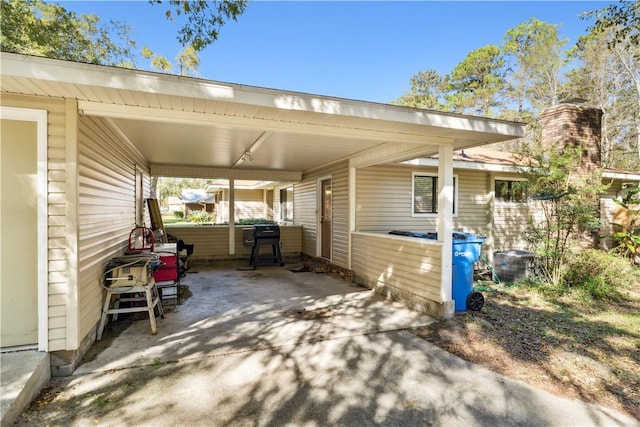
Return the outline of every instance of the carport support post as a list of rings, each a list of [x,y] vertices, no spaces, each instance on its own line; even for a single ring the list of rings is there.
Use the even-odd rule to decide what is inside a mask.
[[[454,306],[452,298],[452,243],[453,221],[453,147],[450,145],[443,145],[439,147],[438,165],[438,240],[442,242],[441,265],[441,298],[443,305],[443,317],[447,318],[452,316],[454,311]]]
[[[235,200],[235,196],[234,179],[229,179],[229,201],[228,205],[229,231],[229,255],[235,255]]]

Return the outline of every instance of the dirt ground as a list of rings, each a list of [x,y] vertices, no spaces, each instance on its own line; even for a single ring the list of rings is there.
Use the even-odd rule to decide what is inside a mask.
[[[485,304],[480,311],[456,314],[454,318],[417,329],[413,332],[440,347],[469,361],[479,364],[504,375],[561,396],[606,406],[626,413],[640,420],[640,293],[638,288],[616,303],[586,303],[575,297],[550,298],[523,287],[492,287],[483,292]]]

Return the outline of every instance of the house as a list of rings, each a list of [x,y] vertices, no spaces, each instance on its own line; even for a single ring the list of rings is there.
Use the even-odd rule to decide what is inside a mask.
[[[180,199],[183,205],[183,210],[185,219],[192,211],[203,211],[211,214],[215,212],[215,196],[200,189],[182,189]]]
[[[275,183],[271,181],[247,180],[239,180],[234,183],[234,215],[236,222],[240,220],[257,219],[257,218],[270,220],[274,220],[273,209],[273,186]],[[222,179],[217,179],[207,185],[204,191],[210,195],[214,195],[216,208],[216,215],[215,224],[221,224],[228,223],[229,219],[228,217],[230,200],[230,192],[228,180]]]
[[[492,265],[494,252],[515,249],[528,249],[524,236],[528,220],[535,211],[535,204],[527,196],[525,179],[520,172],[527,166],[513,153],[480,146],[453,152],[454,196],[453,229],[460,231],[470,232],[487,237],[481,249]],[[372,212],[378,203],[375,198],[380,196],[390,204],[383,211],[393,213],[386,216],[380,214],[369,216],[365,214],[357,216],[362,220],[356,225],[359,230],[388,230],[392,228],[400,228],[420,232],[437,230],[436,201],[432,196],[429,200],[427,213],[422,205],[417,211],[416,190],[420,182],[429,181],[429,189],[433,189],[437,174],[438,160],[436,156],[425,158],[418,158],[391,165],[384,165],[358,170],[358,182],[370,180],[377,176],[385,176],[384,181],[379,184],[374,195],[362,190],[358,192],[358,204],[364,212]],[[586,170],[600,169],[601,110],[584,105],[570,104],[560,104],[544,111],[541,118],[543,140],[550,146],[563,146],[567,144],[577,144],[583,148],[583,165]],[[628,171],[606,168],[602,170],[602,183],[608,187],[600,199],[600,219],[602,227],[599,235],[610,235],[613,231],[612,222],[624,223],[623,213],[620,207],[613,202],[625,189],[636,188],[640,185],[640,171]],[[614,243],[610,238],[603,238],[591,243],[610,249]]]
[[[2,52],[0,81],[1,149],[2,174],[0,223],[2,231],[0,348],[35,348],[50,355],[52,376],[71,373],[95,339],[105,292],[99,281],[108,260],[125,252],[129,234],[136,224],[150,223],[144,200],[149,197],[151,176],[228,179],[229,186],[228,225],[169,230],[170,234],[198,233],[183,240],[196,244],[192,259],[204,262],[243,256],[242,227],[235,227],[235,181],[274,181],[273,205],[288,212],[279,212],[279,218],[294,225],[282,225],[283,252],[318,258],[350,272],[362,283],[393,295],[405,295],[434,316],[447,317],[453,314],[452,281],[452,231],[460,225],[461,214],[484,201],[469,193],[456,205],[461,212],[454,218],[454,184],[461,188],[466,172],[455,179],[453,152],[524,136],[524,125],[513,122],[241,85],[149,72],[57,60]],[[437,177],[438,213],[424,216],[411,214],[411,168],[387,165],[438,154],[437,167],[415,167]],[[389,235],[386,229],[413,227],[437,228],[439,239],[429,241]],[[406,209],[406,215],[397,219],[399,208]]]

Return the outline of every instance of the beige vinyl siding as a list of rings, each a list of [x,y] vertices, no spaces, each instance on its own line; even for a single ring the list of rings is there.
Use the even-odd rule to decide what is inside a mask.
[[[529,205],[525,203],[515,203],[501,202],[496,200],[494,206],[494,215],[493,219],[494,235],[494,250],[526,249],[527,245],[523,238],[527,225],[529,217]]]
[[[311,256],[318,256],[317,246],[318,179],[331,177],[332,183],[332,236],[331,263],[346,268],[348,267],[348,231],[349,207],[348,184],[348,161],[341,163],[303,175],[303,181],[294,185],[294,223],[303,226],[302,245],[302,252]]]
[[[517,249],[527,249],[527,244],[523,237],[525,233],[531,212],[536,212],[536,202],[529,201],[524,203],[509,202],[498,200],[496,197],[493,202],[493,213],[492,217],[493,237],[493,243],[492,250],[497,251]],[[494,181],[489,183],[490,188],[495,188],[495,184],[495,180],[511,180],[516,181],[521,180],[522,175],[513,173],[497,173],[489,175],[489,179]]]
[[[273,212],[270,206],[274,203],[267,195],[267,190],[257,189],[253,190],[243,189],[236,189],[234,192],[234,199],[235,203],[234,210],[235,220],[253,218],[265,218],[269,219],[273,218]],[[218,223],[228,222],[228,210],[229,190],[223,190],[223,201],[217,203],[216,208],[218,211],[216,214]]]
[[[356,179],[357,194],[356,205],[356,231],[378,231],[403,230],[424,232],[437,230],[437,217],[412,217],[412,198],[413,172],[436,173],[438,169],[400,166],[377,166],[357,170]],[[457,196],[456,207],[457,215],[454,219],[454,229],[482,235],[487,233],[488,201],[486,185],[486,173],[477,171],[453,170],[457,180]]]
[[[364,277],[366,281],[376,287],[389,287],[437,302],[442,302],[440,285],[441,279],[441,258],[442,246],[439,242],[398,236],[378,235],[372,233],[354,232],[352,236],[353,253],[352,258],[352,269],[356,276]]]
[[[622,188],[622,181],[617,179],[613,180],[604,179],[604,182],[610,185],[604,194],[601,195],[600,202],[600,219],[602,224],[601,235],[606,236],[613,234],[614,230],[613,223],[625,223],[627,219],[623,208],[614,203],[618,193]],[[614,241],[609,237],[605,237],[601,239],[601,244],[608,249],[614,247]]]
[[[182,240],[187,244],[194,244],[194,251],[190,259],[193,262],[206,262],[228,257],[229,253],[229,230],[227,226],[191,226],[167,225],[165,228],[168,234]],[[236,252],[242,251],[242,243],[240,240],[240,245],[236,245]]]
[[[70,274],[68,266],[69,248],[73,247],[74,243],[70,238],[71,234],[68,229],[66,213],[68,206],[68,200],[66,195],[67,177],[67,160],[65,156],[65,102],[62,98],[38,97],[14,95],[3,93],[1,98],[2,106],[31,109],[47,110],[47,138],[48,142],[47,153],[48,169],[47,173],[48,187],[48,296],[48,351],[69,350],[67,343],[67,302],[71,292],[70,285]]]
[[[246,258],[248,263],[251,247],[243,246],[243,227],[238,225],[235,229],[235,255],[230,257],[228,244],[229,230],[227,226],[188,226],[170,225],[165,227],[168,234],[172,235],[188,244],[194,244],[194,251],[189,261],[193,263],[201,264],[218,261],[223,261],[232,258]],[[281,238],[281,255],[300,256],[302,243],[302,227],[296,226],[280,226]],[[266,250],[262,249],[261,254],[267,254]]]
[[[333,212],[332,223],[332,263],[347,268],[349,255],[348,253],[349,215],[348,175],[348,164],[344,163],[344,167],[337,168],[332,174],[332,208]]]
[[[121,140],[116,132],[102,118],[80,117],[78,139],[78,298],[82,303],[79,309],[79,338],[86,336],[99,321],[103,302],[103,289],[98,281],[108,260],[114,256],[122,255],[127,249],[129,234],[136,225],[136,199],[135,176],[136,167],[143,171],[144,176],[149,174],[144,160],[125,142]]]

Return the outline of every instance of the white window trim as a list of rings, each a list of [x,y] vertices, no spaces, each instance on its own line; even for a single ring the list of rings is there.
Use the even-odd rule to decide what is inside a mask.
[[[295,205],[294,200],[291,201],[292,205],[292,220],[286,220],[283,218],[283,214],[281,206],[282,202],[280,195],[281,190],[285,190],[289,188],[293,188],[292,195],[295,193],[295,183],[288,183],[288,184],[275,187],[275,191],[278,191],[278,195],[279,199],[278,204],[278,216],[277,220],[279,224],[286,225],[293,225],[295,222]]]
[[[434,172],[420,172],[412,171],[411,188],[411,201],[410,205],[411,217],[422,218],[435,218],[438,216],[438,212],[432,213],[414,213],[415,191],[415,176],[425,176],[434,177],[438,178],[438,174]],[[454,209],[453,216],[455,219],[458,215],[459,205],[459,188],[458,190],[459,183],[459,179],[457,174],[453,174],[454,182],[454,199],[453,203]]]
[[[495,176],[493,179],[494,198],[495,202],[501,205],[509,205],[513,206],[522,205],[528,205],[528,196],[525,201],[521,202],[509,201],[502,200],[498,198],[495,189],[495,185],[496,181],[513,181],[528,182],[527,178],[517,177],[499,176]]]

